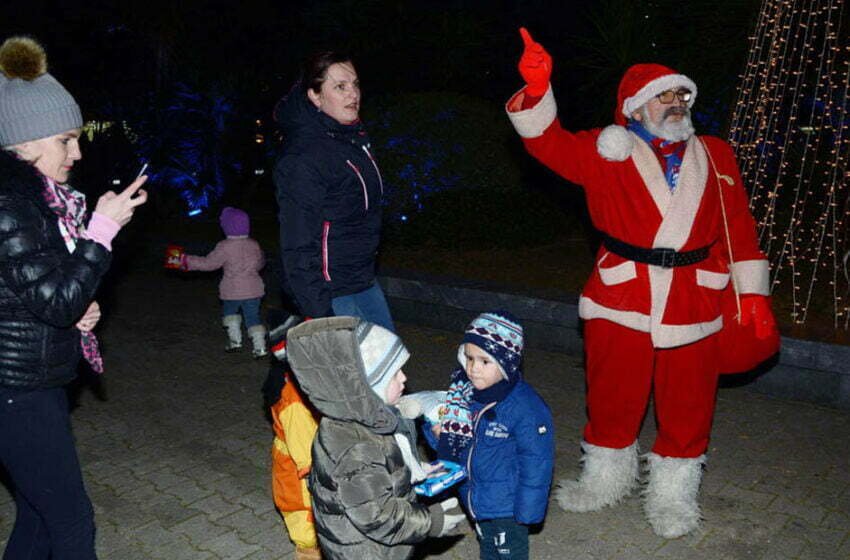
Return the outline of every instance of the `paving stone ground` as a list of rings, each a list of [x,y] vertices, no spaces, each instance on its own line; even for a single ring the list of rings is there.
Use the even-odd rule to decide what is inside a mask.
[[[293,552],[271,498],[269,479],[271,429],[262,409],[259,391],[268,364],[250,359],[250,353],[224,354],[214,275],[172,275],[153,269],[136,268],[118,273],[102,299],[106,316],[100,329],[108,369],[99,386],[80,391],[72,418],[88,489],[96,511],[98,555],[104,559],[224,560],[290,558]],[[705,520],[699,532],[670,542],[655,536],[645,522],[637,495],[599,513],[565,513],[552,503],[543,529],[531,537],[532,559],[653,559],[850,559],[850,414],[844,411],[767,398],[741,388],[721,389],[701,499]],[[526,354],[526,375],[554,410],[557,434],[556,480],[578,474],[579,443],[584,416],[582,363],[574,357],[531,349]],[[452,367],[459,335],[401,323],[398,330],[413,354],[406,370],[410,389],[442,388]],[[417,558],[465,559],[478,557],[474,536],[466,526],[459,536],[421,545]],[[0,487],[0,536],[4,543],[14,519],[14,504],[8,492]],[[642,449],[649,449],[655,433],[650,413],[640,438]]]

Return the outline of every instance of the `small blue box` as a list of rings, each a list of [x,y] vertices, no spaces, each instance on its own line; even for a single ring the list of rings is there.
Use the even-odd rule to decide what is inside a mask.
[[[431,464],[441,464],[442,468],[437,475],[428,478],[414,486],[414,490],[416,494],[432,497],[440,493],[467,477],[466,469],[461,465],[453,462],[442,460]]]

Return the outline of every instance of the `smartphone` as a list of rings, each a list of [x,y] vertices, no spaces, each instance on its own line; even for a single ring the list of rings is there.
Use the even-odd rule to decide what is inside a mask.
[[[137,180],[137,179],[143,175],[148,168],[149,164],[148,163],[144,163],[139,170],[133,181]],[[117,187],[123,184],[123,181],[119,178],[114,178],[110,181],[112,185]]]
[[[134,180],[136,180],[142,176],[145,172],[147,169],[149,164],[146,161],[141,167],[139,171]]]

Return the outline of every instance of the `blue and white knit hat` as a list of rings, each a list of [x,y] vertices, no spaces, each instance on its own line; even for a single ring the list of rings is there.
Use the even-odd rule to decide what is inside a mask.
[[[520,370],[524,340],[523,335],[523,328],[517,319],[509,313],[504,311],[494,311],[481,314],[473,320],[467,328],[458,351],[458,360],[462,367],[466,367],[464,344],[469,343],[474,344],[493,357],[500,367],[503,375],[509,381],[517,375]]]
[[[395,374],[406,363],[410,356],[409,352],[404,345],[399,337],[390,331],[378,325],[362,320],[357,326],[355,331],[363,364],[365,369],[366,379],[373,391],[380,397],[382,401],[386,402],[385,390]]]

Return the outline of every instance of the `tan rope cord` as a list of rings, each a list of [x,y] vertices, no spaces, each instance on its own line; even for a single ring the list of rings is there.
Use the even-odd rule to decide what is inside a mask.
[[[719,174],[711,154],[701,137],[697,137],[702,145],[707,155],[715,175],[717,184],[726,239],[726,244],[729,257],[729,262],[730,274],[736,301],[738,323],[740,324],[742,320],[742,314],[739,290],[735,274],[733,269],[734,261],[732,253],[731,241],[727,216],[720,180],[722,179],[730,185],[734,185],[734,180],[727,175],[723,175]]]

